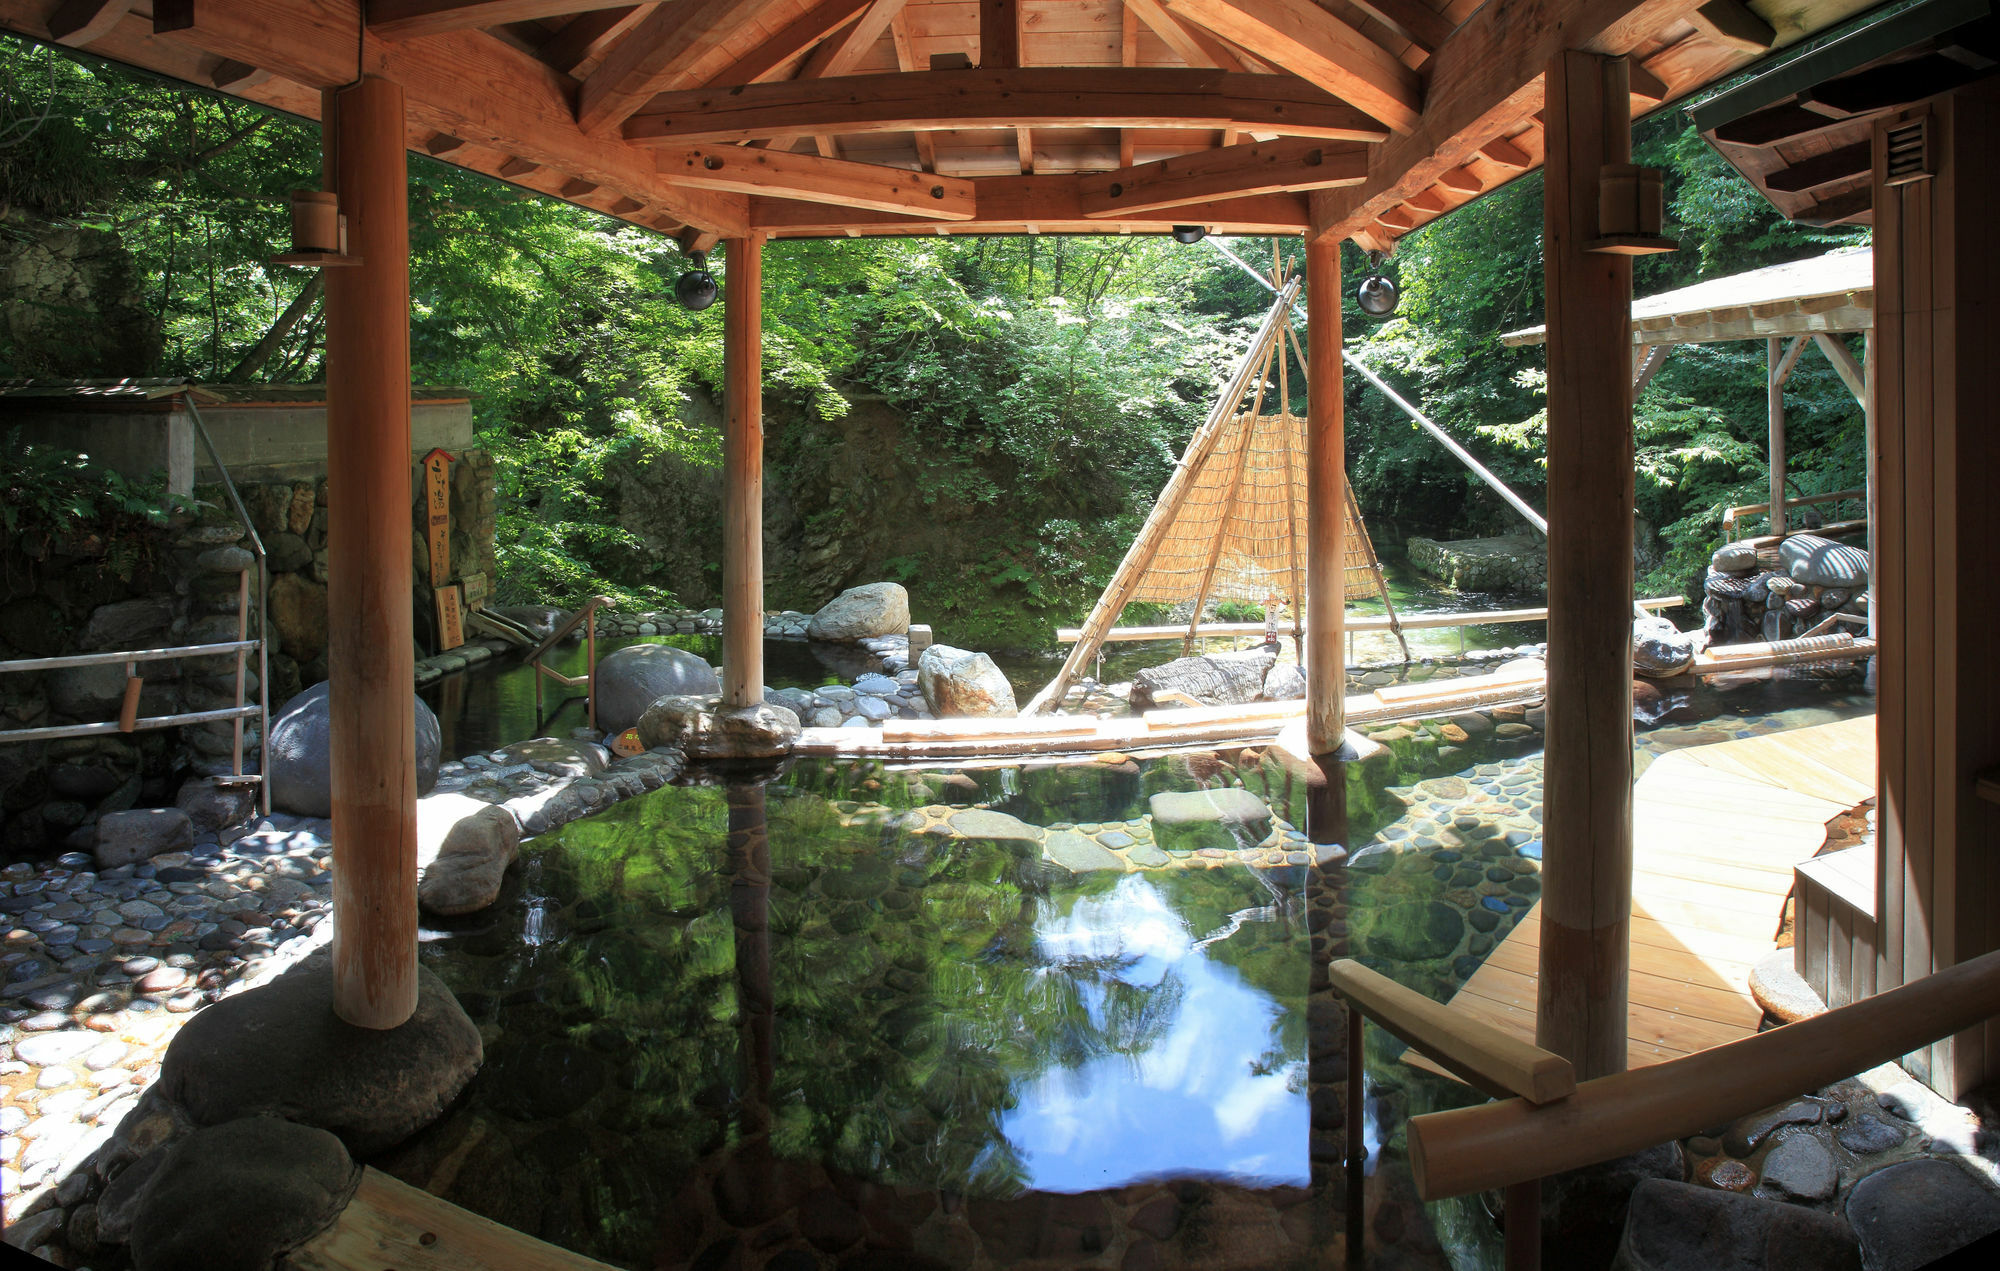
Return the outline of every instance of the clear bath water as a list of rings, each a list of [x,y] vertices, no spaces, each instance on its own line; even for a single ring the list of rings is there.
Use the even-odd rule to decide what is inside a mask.
[[[1337,1265],[1342,1237],[1342,1012],[1320,978],[1330,959],[1350,955],[1445,1001],[1539,894],[1540,755],[1532,741],[1447,744],[1430,732],[1398,741],[1356,798],[1355,867],[1322,871],[1298,832],[1304,783],[1272,755],[1207,752],[1125,764],[897,773],[873,765],[796,761],[762,779],[669,787],[530,842],[498,906],[424,931],[424,961],[453,987],[486,1036],[487,1065],[450,1115],[380,1166],[478,1212],[617,1266],[841,1271],[1013,1266],[1275,1268]],[[1401,1062],[1401,1044],[1373,1029],[1367,1042],[1368,1240],[1380,1266],[1498,1266],[1498,1234],[1476,1202],[1420,1205],[1406,1169],[1403,1128],[1410,1116],[1477,1098],[1466,1088]],[[1870,711],[1858,684],[1773,677],[1692,692],[1640,740],[1643,754]],[[1154,821],[1152,796],[1240,788],[1272,815],[1188,832]]]

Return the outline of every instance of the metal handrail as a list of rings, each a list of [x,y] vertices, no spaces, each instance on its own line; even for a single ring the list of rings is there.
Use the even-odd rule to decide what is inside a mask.
[[[531,651],[527,659],[536,671],[534,678],[537,727],[541,724],[543,712],[543,676],[552,676],[573,687],[578,681],[550,670],[542,665],[542,658],[581,624],[585,625],[588,671],[583,680],[586,685],[586,710],[588,726],[595,728],[595,684],[597,672],[597,660],[595,650],[595,625],[591,618],[601,608],[608,608],[611,602],[605,595],[590,596],[583,606]]]
[[[43,671],[85,666],[158,661],[190,656],[216,655],[251,650],[259,643],[253,639],[226,642],[128,651],[115,651],[12,660],[0,664],[0,671]]]
[[[266,816],[271,812],[270,785],[263,775],[268,772],[270,713],[269,680],[268,562],[265,544],[212,440],[193,395],[186,392],[179,397],[190,413],[190,418],[251,545],[257,568],[258,625],[256,646],[259,658],[259,807]],[[246,573],[239,587],[238,641],[247,639],[247,599],[248,581]],[[240,713],[234,726],[233,769],[236,776],[242,776],[242,718]],[[243,657],[237,654],[236,699],[239,712],[243,707]]]

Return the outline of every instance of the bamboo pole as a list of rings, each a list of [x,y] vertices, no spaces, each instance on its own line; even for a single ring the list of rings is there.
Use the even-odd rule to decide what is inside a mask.
[[[762,549],[761,288],[763,235],[726,241],[725,368],[723,647],[724,704],[734,707],[751,706],[763,701]]]
[[[322,97],[328,169],[347,223],[347,247],[362,263],[329,271],[325,287],[328,405],[328,585],[333,867],[335,1010],[341,1018],[358,1026],[387,1030],[406,1022],[417,1004],[416,799],[410,551],[411,463],[407,164],[403,88],[392,81],[371,76]]]
[[[1604,165],[1630,161],[1627,63],[1577,51],[1563,51],[1552,60],[1546,77],[1545,256],[1548,318],[1549,627],[1542,930],[1536,1044],[1569,1059],[1584,1080],[1625,1068],[1632,857],[1633,734],[1630,704],[1634,494],[1630,375],[1631,257],[1588,250],[1597,228],[1598,176]]]
[[[1286,307],[1298,289],[1296,280],[1285,289],[1262,323],[1241,365],[1190,442],[1145,523],[1080,630],[1078,640],[1055,677],[1020,710],[1023,716],[1035,715],[1059,700],[1093,658],[1156,554],[1167,527],[1173,522],[1200,472],[1216,446],[1223,425],[1235,415],[1247,389],[1250,376],[1284,318]]]

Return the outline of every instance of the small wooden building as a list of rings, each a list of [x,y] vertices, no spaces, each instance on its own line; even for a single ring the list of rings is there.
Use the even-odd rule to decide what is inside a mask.
[[[1630,120],[1855,17],[1870,0],[663,0],[152,0],[0,0],[0,26],[324,122],[326,177],[348,224],[345,254],[325,259],[329,375],[338,1011],[352,1023],[388,1029],[410,1016],[416,989],[415,837],[407,590],[409,406],[407,153],[427,154],[672,235],[692,249],[727,240],[725,692],[738,705],[761,693],[760,260],[767,239],[832,235],[1164,232],[1175,225],[1306,239],[1309,320],[1308,737],[1323,767],[1342,762],[1340,242],[1377,248],[1534,168],[1546,171],[1550,625],[1538,1043],[1575,1066],[1577,1094],[1545,1109],[1501,1107],[1489,1121],[1547,1148],[1433,1146],[1432,1181],[1474,1157],[1520,1175],[1672,1135],[1623,1093],[1634,778],[1629,700],[1633,498],[1631,254],[1670,247],[1599,196],[1607,168],[1631,164]],[[1844,119],[1871,161],[1842,179],[1873,208],[1884,864],[1879,988],[1886,990],[1952,968],[2000,945],[2000,817],[1981,799],[1980,773],[2000,759],[2000,668],[1992,649],[2000,435],[1986,415],[2000,385],[2000,248],[1989,228],[1999,182],[2000,82],[1973,68],[1949,78],[1903,71],[1837,97],[1792,74],[1791,99],[1756,106],[1728,140],[1781,147],[1811,119]],[[2000,1024],[1987,1019],[1915,1058],[1918,1071],[1949,1096],[2000,1073]],[[1953,1015],[1937,991],[1907,998],[1906,1033],[1818,1031],[1814,1062],[1834,1062]],[[1697,1054],[1684,1080],[1716,1082]],[[1771,171],[1806,166],[1801,148]]]

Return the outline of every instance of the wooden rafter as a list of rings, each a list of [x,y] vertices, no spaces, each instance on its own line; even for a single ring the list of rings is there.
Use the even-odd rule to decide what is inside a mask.
[[[758,230],[785,236],[818,237],[901,234],[1022,232],[1032,225],[1041,232],[1102,234],[1116,230],[1161,234],[1188,218],[1185,208],[1133,213],[1114,220],[1088,218],[1083,212],[1080,176],[1039,175],[985,178],[977,181],[978,215],[975,220],[956,223],[929,217],[859,213],[793,200],[751,197],[751,220]],[[1219,232],[1250,234],[1295,234],[1304,224],[1306,204],[1302,195],[1280,194],[1217,201],[1203,206],[1201,220]]]
[[[973,181],[908,170],[774,150],[726,145],[705,145],[658,153],[658,169],[683,186],[927,216],[943,220],[972,220],[977,213]]]
[[[851,23],[874,4],[876,0],[818,0],[820,1],[709,80],[713,85],[735,85],[763,82],[778,77],[786,67]]]
[[[784,134],[806,118],[840,134],[1013,127],[1227,129],[1341,140],[1380,141],[1387,132],[1364,112],[1292,77],[1172,69],[1036,68],[1030,70],[935,72],[924,75],[885,74],[663,94],[625,124],[625,136],[638,141],[743,141]]]
[[[611,133],[655,94],[676,85],[677,80],[692,73],[704,59],[714,54],[724,38],[772,7],[776,0],[678,0],[663,4],[611,47],[599,68],[585,80],[578,96],[576,119],[578,126],[591,135]]]
[[[1346,238],[1368,229],[1382,212],[1436,182],[1444,172],[1467,165],[1485,143],[1512,130],[1543,106],[1543,72],[1555,54],[1564,47],[1625,54],[1641,36],[1663,29],[1686,14],[1689,0],[1510,0],[1505,4],[1484,4],[1472,12],[1433,53],[1425,68],[1426,88],[1422,127],[1385,145],[1363,186],[1313,193],[1314,233]]]
[[[372,34],[394,39],[414,38],[450,30],[484,27],[621,6],[618,0],[366,0],[367,25]]]
[[[642,204],[655,203],[683,222],[734,236],[749,232],[743,196],[674,188],[657,173],[651,157],[611,139],[588,136],[576,127],[571,104],[573,81],[531,55],[475,31],[452,31],[422,40],[368,42],[361,51],[363,73],[392,76],[405,87],[407,119],[414,138],[440,132],[544,166],[565,177],[580,177]],[[276,0],[232,0],[226,5],[192,0],[154,0],[155,32],[186,46],[263,69],[310,89],[336,88],[354,82],[357,67],[354,35],[360,15],[354,0],[319,0],[309,8]]]
[[[1140,20],[1130,2],[1121,5],[1121,27],[1120,66],[1129,68],[1137,65],[1138,35]],[[1121,129],[1119,135],[1119,167],[1132,167],[1135,161],[1136,131],[1131,129]]]
[[[658,6],[652,2],[581,13],[542,44],[536,54],[541,60],[563,73],[573,73],[585,63],[599,59],[607,49],[651,13]]]
[[[1438,48],[1456,24],[1452,19],[1432,9],[1421,0],[1349,0],[1354,6],[1398,33],[1427,52]]]
[[[879,40],[894,20],[906,8],[906,0],[873,0],[855,23],[839,29],[810,55],[798,73],[798,81],[810,81],[846,75]],[[796,132],[775,133],[767,142],[772,149],[791,149],[800,136]],[[836,157],[833,137],[822,131],[814,135],[815,146],[824,157]]]
[[[1774,43],[1776,36],[1772,27],[1739,0],[1710,0],[1687,15],[1687,19],[1696,29],[1718,44],[1752,54],[1762,54]]]
[[[1385,49],[1310,0],[1165,0],[1168,9],[1243,47],[1279,67],[1325,87],[1401,133],[1411,131],[1421,119],[1423,90],[1420,77]]]
[[[110,32],[132,9],[134,0],[66,0],[48,17],[46,25],[49,36],[58,43],[72,47],[81,47],[94,42]]]
[[[1368,147],[1363,144],[1283,140],[1225,147],[1079,178],[1084,215],[1114,218],[1137,212],[1205,203],[1212,200],[1356,184],[1366,178]]]
[[[1189,66],[1231,70],[1242,69],[1243,64],[1221,40],[1202,28],[1188,26],[1164,8],[1159,0],[1124,0],[1124,10],[1149,28]]]
[[[891,19],[890,31],[899,71],[910,72],[918,69],[905,11],[899,9]],[[934,138],[929,132],[921,131],[912,134],[920,165],[925,172],[934,172],[938,169]]]

